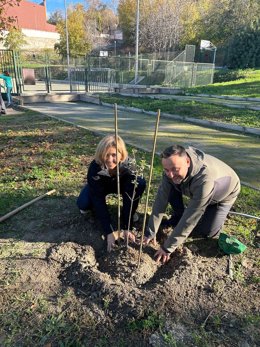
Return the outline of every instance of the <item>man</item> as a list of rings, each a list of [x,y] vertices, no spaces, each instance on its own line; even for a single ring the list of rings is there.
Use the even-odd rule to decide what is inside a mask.
[[[174,145],[165,149],[161,155],[164,172],[161,184],[158,190],[145,235],[144,244],[148,244],[153,239],[155,243],[156,234],[160,225],[168,203],[172,205],[173,213],[168,222],[174,229],[164,244],[155,254],[157,261],[167,262],[170,258],[170,254],[180,245],[184,242],[189,235],[200,235],[206,237],[217,237],[224,223],[228,213],[235,201],[240,191],[240,181],[237,175],[232,168],[220,160],[197,149],[192,147],[185,148],[178,145]],[[190,201],[185,209],[183,199],[183,195],[190,197]]]

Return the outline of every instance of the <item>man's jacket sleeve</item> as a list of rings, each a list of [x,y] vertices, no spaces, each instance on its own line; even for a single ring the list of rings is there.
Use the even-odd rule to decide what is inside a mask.
[[[196,183],[192,193],[192,196],[187,207],[184,211],[182,217],[177,225],[167,239],[164,244],[164,248],[169,252],[173,252],[177,247],[183,243],[192,231],[197,224],[204,213],[207,207],[210,203],[214,190],[214,182],[210,181],[204,181],[203,179],[199,179]]]

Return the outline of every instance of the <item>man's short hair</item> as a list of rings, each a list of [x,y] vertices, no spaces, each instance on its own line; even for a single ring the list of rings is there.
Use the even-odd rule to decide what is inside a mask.
[[[173,145],[169,147],[168,147],[162,152],[160,156],[162,159],[166,159],[174,155],[177,155],[181,157],[187,156],[187,155],[186,151],[184,147],[179,145]]]

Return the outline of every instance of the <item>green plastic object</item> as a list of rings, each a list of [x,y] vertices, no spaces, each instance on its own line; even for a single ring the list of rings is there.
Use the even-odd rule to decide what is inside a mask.
[[[230,236],[224,233],[221,233],[219,237],[218,242],[220,249],[226,253],[227,254],[239,254],[243,252],[244,252],[247,247],[241,242],[239,240],[232,236]]]

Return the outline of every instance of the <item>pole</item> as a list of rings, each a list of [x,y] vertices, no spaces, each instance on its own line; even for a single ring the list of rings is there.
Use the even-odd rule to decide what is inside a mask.
[[[116,151],[116,159],[117,167],[116,165],[117,171],[117,189],[118,207],[118,242],[120,242],[120,233],[121,229],[120,222],[120,185],[119,166],[119,162],[118,157],[119,159],[118,152],[118,117],[117,108],[117,104],[114,104],[114,110],[115,128],[115,133]]]
[[[66,39],[66,43],[67,59],[68,79],[70,83],[70,57],[69,42],[68,27],[67,10],[67,5],[66,0],[64,0],[65,16],[65,25]],[[70,91],[72,91],[71,88],[71,82],[70,85]]]
[[[136,38],[135,55],[135,84],[137,84],[138,78],[138,56],[139,38],[139,7],[140,9],[139,1],[141,0],[137,0],[137,5],[136,22]]]
[[[151,159],[150,169],[148,185],[146,199],[145,209],[143,222],[141,239],[139,252],[137,268],[139,269],[142,250],[144,236],[146,221],[147,212],[149,199],[149,194],[151,183],[153,168],[154,159],[156,144],[156,142],[158,131],[160,116],[160,110],[158,110],[157,113],[157,117],[155,129],[154,133],[153,146],[152,154]]]
[[[116,40],[114,40],[114,55],[116,58]]]

